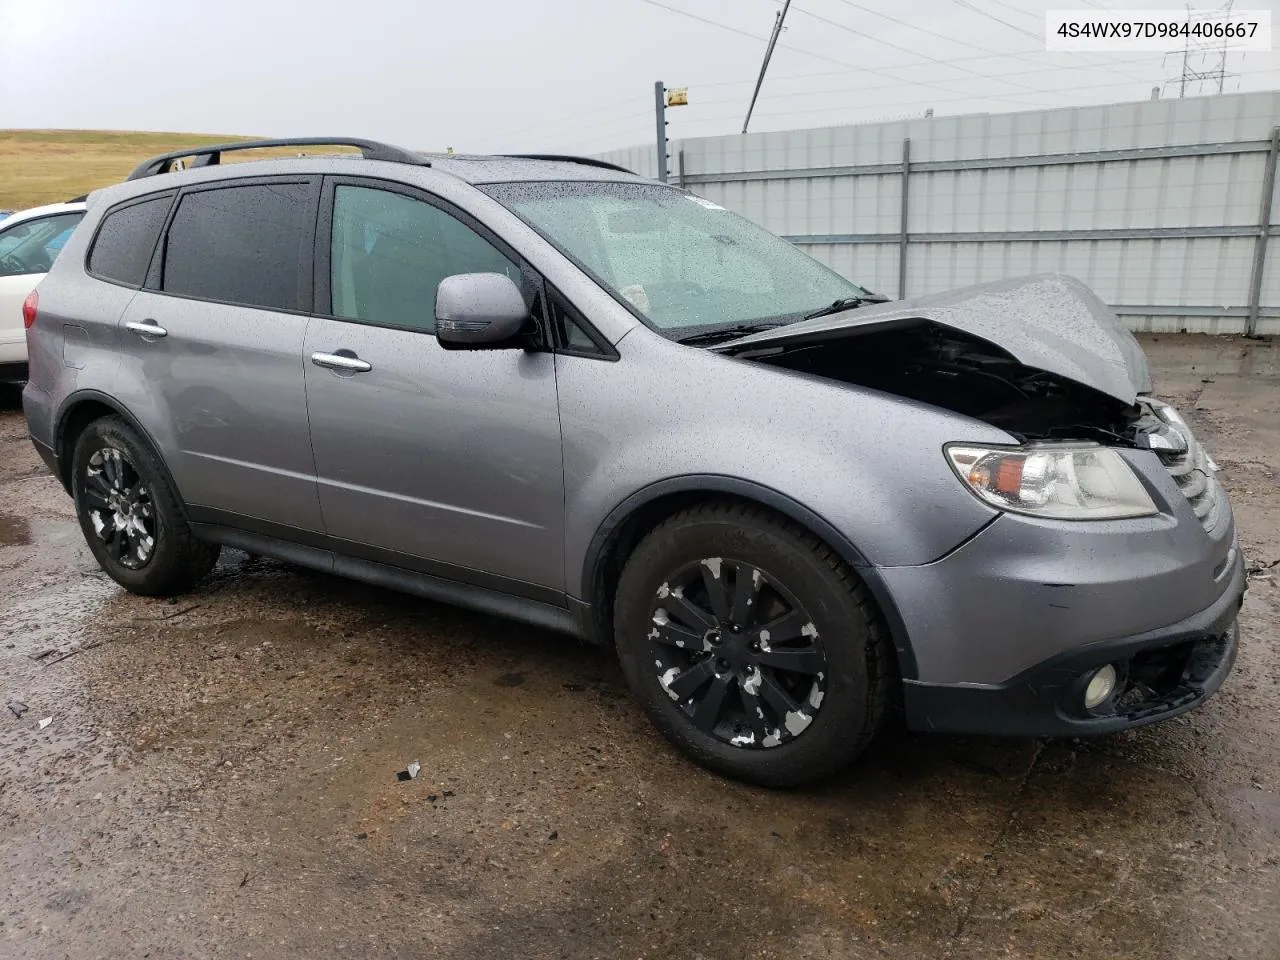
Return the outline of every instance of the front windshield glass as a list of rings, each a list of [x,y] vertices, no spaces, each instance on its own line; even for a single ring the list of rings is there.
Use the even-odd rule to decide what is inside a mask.
[[[868,292],[811,258],[790,243],[711,202],[671,188],[650,184],[607,182],[529,182],[486,185],[483,189],[522,218],[606,287],[631,305],[652,327],[674,338],[718,326],[794,321],[841,298],[865,296]]]

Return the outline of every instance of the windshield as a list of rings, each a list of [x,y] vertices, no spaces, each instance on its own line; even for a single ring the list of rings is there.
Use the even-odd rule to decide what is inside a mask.
[[[483,189],[518,215],[607,288],[632,306],[652,327],[674,338],[709,327],[792,322],[841,298],[866,296],[868,292],[803,253],[797,247],[714,203],[669,187],[652,184],[605,182],[530,182],[486,185]]]

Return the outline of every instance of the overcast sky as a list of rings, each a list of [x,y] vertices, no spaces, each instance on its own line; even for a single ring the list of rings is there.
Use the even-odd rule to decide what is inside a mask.
[[[362,135],[426,149],[594,152],[653,140],[652,82],[689,87],[690,106],[670,110],[670,138],[737,133],[780,0],[258,0],[0,0],[0,127],[131,129],[271,135]],[[753,132],[916,116],[987,112],[1143,99],[1180,72],[1182,56],[1044,52],[1044,10],[1075,7],[1181,9],[1181,3],[1138,0],[794,0],[753,121]],[[1280,54],[1230,55],[1227,91],[1280,88]],[[1242,0],[1237,8],[1270,8],[1279,26],[1278,0]]]

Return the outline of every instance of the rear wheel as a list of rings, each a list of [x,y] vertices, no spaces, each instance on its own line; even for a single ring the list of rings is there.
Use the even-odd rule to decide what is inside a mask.
[[[615,634],[626,679],[654,722],[680,749],[701,763],[729,777],[770,786],[791,786],[828,776],[856,758],[879,727],[886,712],[890,683],[890,653],[881,620],[864,586],[836,554],[808,532],[760,508],[735,503],[698,506],[675,515],[654,529],[633,552],[622,573],[615,605]]]
[[[218,558],[220,547],[198,541],[193,535],[179,499],[157,457],[133,429],[118,417],[105,417],[88,425],[78,439],[73,453],[72,490],[78,518],[87,543],[103,570],[125,588],[140,595],[168,595],[185,591],[210,572]]]

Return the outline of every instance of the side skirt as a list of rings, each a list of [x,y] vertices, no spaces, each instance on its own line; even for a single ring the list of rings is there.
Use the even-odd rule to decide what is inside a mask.
[[[583,638],[582,619],[563,607],[424,573],[385,563],[339,554],[330,550],[213,523],[191,522],[192,531],[200,539],[382,587],[481,612],[520,621],[538,627]]]

